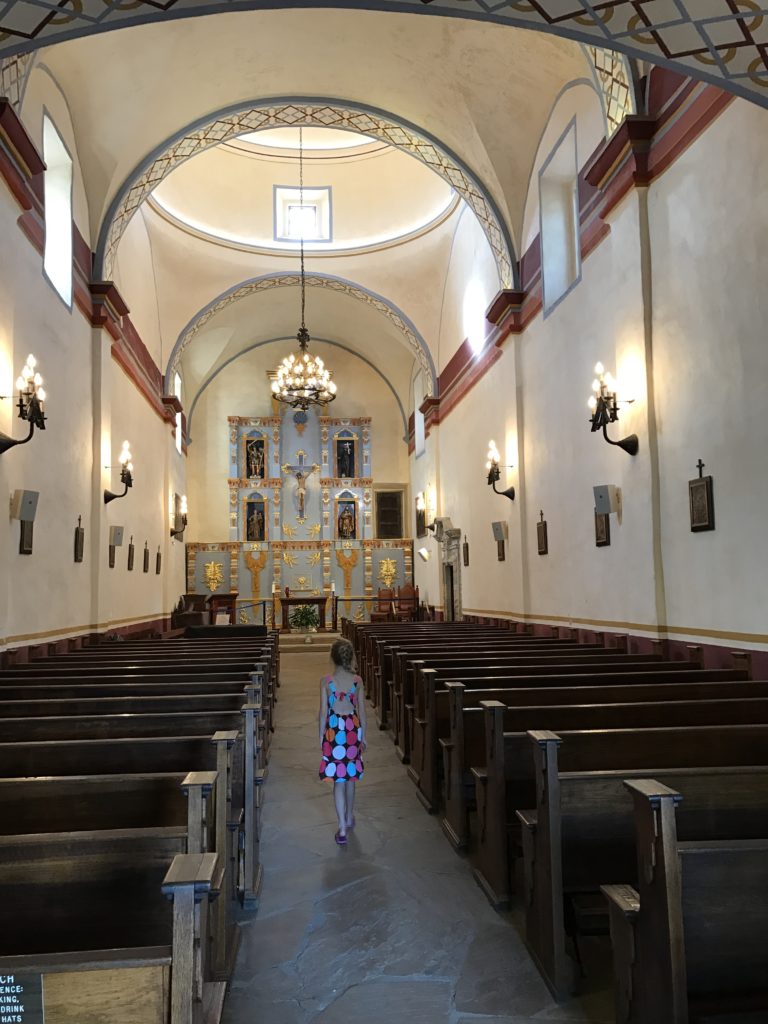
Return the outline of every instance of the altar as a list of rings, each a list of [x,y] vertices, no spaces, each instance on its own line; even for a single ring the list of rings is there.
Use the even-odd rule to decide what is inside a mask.
[[[228,461],[226,507],[222,523],[229,536],[209,542],[187,542],[187,590],[192,594],[208,594],[226,602],[225,595],[238,594],[231,621],[239,625],[259,624],[290,631],[290,610],[303,604],[316,606],[321,630],[336,628],[338,604],[341,614],[357,621],[368,621],[379,587],[391,589],[413,582],[413,540],[384,529],[378,513],[378,494],[373,475],[373,425],[370,417],[329,417],[317,410],[297,411],[275,403],[272,415],[256,417],[230,416],[226,421]],[[411,533],[406,512],[407,483],[386,485],[388,497],[399,487],[400,534]]]
[[[317,607],[319,625],[318,629],[321,633],[327,631],[325,610],[330,598],[326,595],[291,597],[275,594],[274,601],[273,620],[275,627],[286,633],[292,632],[292,627],[290,621],[290,609],[299,606],[313,605]],[[335,632],[337,628],[335,602],[334,603],[331,625],[331,629]],[[278,611],[282,613],[278,624]]]

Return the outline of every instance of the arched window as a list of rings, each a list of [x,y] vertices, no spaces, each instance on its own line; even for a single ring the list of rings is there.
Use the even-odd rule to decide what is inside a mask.
[[[544,311],[546,316],[580,278],[578,214],[576,123],[574,118],[562,134],[539,173],[540,229],[542,260]]]
[[[182,413],[177,411],[176,418],[175,443],[177,451],[182,454],[183,436]],[[180,375],[177,371],[174,375],[174,395],[180,401],[182,401],[182,380]]]
[[[44,114],[43,129],[43,155],[46,166],[44,175],[45,231],[44,262],[44,272],[64,302],[71,307],[72,299],[72,255],[73,251],[72,204],[72,190],[73,168],[71,157],[57,129],[48,116]]]

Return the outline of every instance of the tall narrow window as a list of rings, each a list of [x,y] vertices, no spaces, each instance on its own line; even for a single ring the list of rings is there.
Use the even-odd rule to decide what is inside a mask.
[[[424,399],[424,394],[423,381],[420,373],[414,380],[413,388],[414,396],[414,442],[415,446],[414,453],[416,458],[425,452],[425,423],[424,416],[420,409],[420,407]]]
[[[580,266],[578,215],[576,126],[574,120],[562,135],[539,174],[540,221],[544,302],[545,315],[561,300],[579,278]]]
[[[43,124],[43,148],[46,168],[44,176],[45,226],[44,272],[66,304],[71,307],[72,297],[72,179],[73,173],[72,160],[54,124],[46,114]]]
[[[182,413],[177,411],[176,418],[175,441],[177,450],[181,455],[183,440],[183,430]],[[182,380],[180,375],[177,371],[174,375],[174,394],[177,399],[182,400]]]

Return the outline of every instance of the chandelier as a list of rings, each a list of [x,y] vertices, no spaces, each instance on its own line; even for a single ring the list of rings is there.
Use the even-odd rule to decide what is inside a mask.
[[[284,358],[275,373],[271,388],[274,398],[294,408],[305,410],[311,405],[325,406],[335,399],[337,388],[332,379],[332,372],[327,369],[321,358],[310,355],[309,350],[310,335],[305,323],[306,287],[304,242],[305,218],[300,215],[300,278],[301,300],[301,325],[296,335],[300,351]],[[300,212],[304,212],[303,129],[299,129]]]

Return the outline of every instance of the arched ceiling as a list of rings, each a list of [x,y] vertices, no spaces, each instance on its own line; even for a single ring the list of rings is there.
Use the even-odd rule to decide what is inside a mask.
[[[67,42],[42,51],[40,58],[66,94],[78,138],[78,152],[89,203],[94,248],[108,209],[137,168],[146,167],[193,126],[208,124],[216,112],[242,110],[269,97],[317,99],[332,97],[349,105],[393,113],[399,122],[420,128],[456,158],[487,191],[514,240],[520,229],[529,177],[538,142],[554,102],[564,86],[575,79],[593,80],[591,60],[580,45],[558,37],[478,22],[412,17],[404,14],[324,9],[230,13],[138,27]]]
[[[266,343],[271,351],[271,363],[275,366],[297,346],[295,340],[286,340],[286,325],[294,323],[298,329],[299,301],[298,276],[294,273],[263,278],[243,283],[202,310],[181,334],[167,367],[168,380],[177,369],[182,373],[185,407],[191,409],[202,392],[222,368],[243,353]],[[423,341],[405,316],[382,299],[349,282],[321,275],[308,275],[307,324],[314,339],[331,339],[339,350],[328,353],[327,362],[331,370],[353,354],[375,368],[391,389],[402,408],[408,408],[410,385],[415,363],[425,370],[425,382],[433,378],[433,368]],[[267,381],[254,381],[254,388],[265,389]]]
[[[364,0],[366,8],[476,19],[495,24],[531,28],[619,51],[636,58],[667,65],[768,106],[768,52],[765,45],[765,5],[748,0],[578,0]],[[33,0],[10,0],[0,13],[0,56],[9,56],[65,40],[147,22],[160,23],[206,13],[247,9],[262,10],[298,5],[292,0],[166,0],[162,5],[153,0],[99,5],[83,4],[81,0],[61,0],[57,5]],[[335,8],[360,8],[359,0],[333,0]],[[327,7],[327,0],[300,0],[301,6]]]
[[[433,228],[453,211],[459,201],[450,184],[423,164],[397,149],[344,130],[304,129],[304,181],[307,189],[327,189],[328,239],[307,241],[305,250],[316,257],[369,250],[413,237]],[[227,143],[208,149],[177,167],[153,190],[150,200],[159,211],[185,231],[195,233],[215,243],[270,254],[297,254],[298,240],[280,236],[277,214],[281,190],[291,189],[288,202],[298,203],[300,176],[297,127],[257,132],[232,144]],[[267,137],[268,143],[259,145],[259,137]]]

